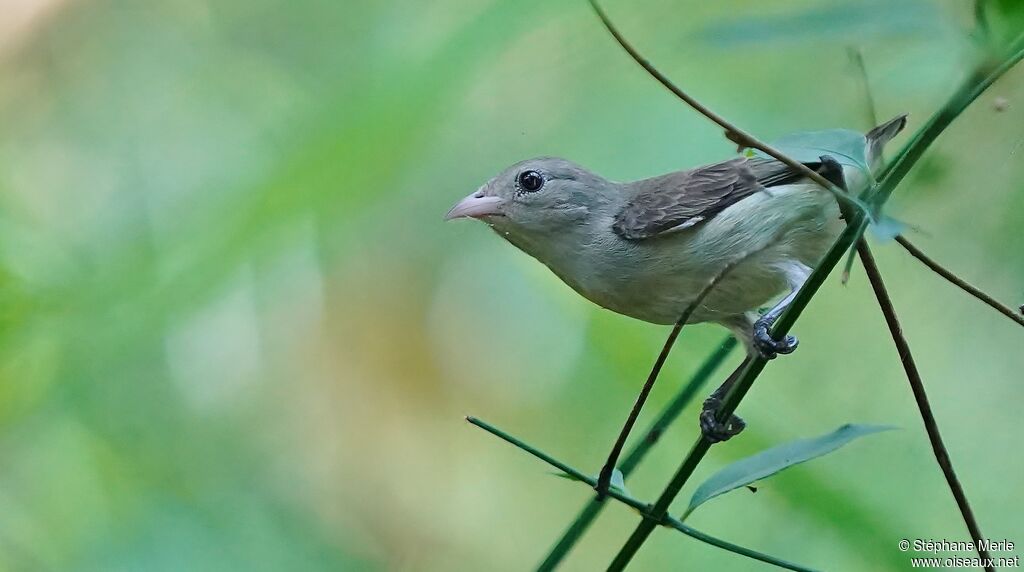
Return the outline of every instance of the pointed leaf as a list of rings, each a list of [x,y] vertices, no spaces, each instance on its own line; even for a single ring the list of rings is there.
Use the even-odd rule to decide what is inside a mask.
[[[625,487],[624,480],[624,476],[619,469],[614,469],[611,476],[610,483],[610,488],[616,489],[625,494],[629,494]]]
[[[804,162],[817,162],[822,155],[829,155],[842,165],[859,169],[866,173],[869,172],[866,140],[863,134],[856,131],[845,129],[833,129],[829,130],[795,133],[782,137],[770,143],[772,147],[797,161]]]
[[[705,502],[717,496],[775,474],[789,467],[827,454],[862,436],[892,429],[895,427],[858,424],[846,424],[831,433],[815,438],[795,440],[766,450],[735,462],[727,466],[713,475],[697,488],[692,497],[688,507],[682,518],[684,519],[696,508]]]
[[[806,163],[818,162],[823,155],[830,156],[843,166],[861,171],[867,180],[873,182],[873,175],[869,166],[867,155],[868,149],[865,136],[857,131],[845,129],[831,129],[833,130],[812,131],[789,134],[768,144],[776,150],[796,161]],[[830,189],[833,194],[839,200],[858,209],[873,221],[874,217],[872,209],[859,198],[834,189]],[[764,153],[756,150],[755,155],[769,157]]]

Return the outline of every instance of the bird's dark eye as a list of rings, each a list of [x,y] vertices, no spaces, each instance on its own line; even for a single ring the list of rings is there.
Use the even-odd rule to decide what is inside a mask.
[[[522,191],[531,192],[535,192],[541,189],[545,182],[544,177],[536,171],[532,170],[528,170],[519,174],[517,178],[517,185]]]

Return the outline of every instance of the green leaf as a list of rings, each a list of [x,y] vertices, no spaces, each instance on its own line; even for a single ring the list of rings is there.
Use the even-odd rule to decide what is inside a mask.
[[[831,130],[813,131],[790,134],[769,143],[770,146],[793,160],[804,163],[818,162],[823,155],[830,156],[843,166],[863,171],[867,180],[873,180],[867,157],[867,146],[865,136],[857,131],[845,129],[833,129]],[[874,216],[871,208],[860,199],[835,189],[830,189],[839,200],[860,210],[873,222]],[[765,153],[758,151],[754,154],[763,157],[769,157]]]
[[[683,521],[696,508],[712,498],[775,474],[789,467],[805,462],[832,452],[859,437],[896,428],[891,426],[855,424],[846,424],[831,433],[816,438],[795,440],[763,451],[754,455],[732,463],[716,473],[699,486],[692,496],[688,507],[682,517]]]
[[[868,165],[866,140],[863,134],[856,131],[845,129],[832,129],[828,130],[795,133],[782,137],[770,143],[771,146],[784,154],[797,161],[807,163],[819,161],[822,155],[828,155],[834,158],[842,165],[859,169],[866,173],[870,172]],[[757,153],[761,156],[768,156],[761,153]]]
[[[614,469],[611,477],[610,484],[610,488],[615,489],[625,494],[629,494],[625,487],[624,482],[624,476],[619,469]]]
[[[869,181],[873,179],[867,163],[867,143],[863,134],[847,129],[828,129],[823,131],[806,131],[785,136],[768,143],[787,157],[801,163],[816,163],[821,160],[821,156],[828,156],[836,160],[840,165],[860,170]],[[874,218],[870,208],[856,197],[835,188],[828,188],[837,200],[852,206],[863,213],[872,223]],[[755,155],[762,157],[770,157],[764,152],[755,150]]]

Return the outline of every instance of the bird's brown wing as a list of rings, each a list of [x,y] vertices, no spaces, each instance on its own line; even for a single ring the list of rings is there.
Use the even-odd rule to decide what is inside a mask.
[[[612,228],[620,236],[628,240],[641,240],[691,227],[709,219],[733,204],[768,187],[794,182],[802,177],[795,170],[774,159],[738,157],[734,159],[686,171],[682,171],[632,183],[632,200],[616,215]],[[813,169],[819,165],[809,164]]]

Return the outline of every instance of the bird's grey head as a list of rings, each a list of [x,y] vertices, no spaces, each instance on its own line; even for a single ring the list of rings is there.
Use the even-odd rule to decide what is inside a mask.
[[[446,220],[468,217],[482,220],[517,246],[538,257],[542,257],[537,247],[560,242],[559,238],[583,230],[605,214],[618,192],[614,184],[567,160],[550,157],[542,157],[519,162],[508,168],[456,204],[447,214]]]

